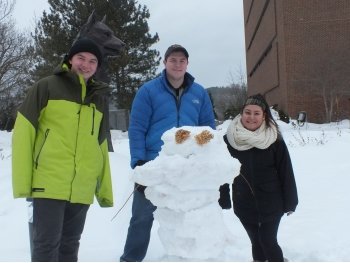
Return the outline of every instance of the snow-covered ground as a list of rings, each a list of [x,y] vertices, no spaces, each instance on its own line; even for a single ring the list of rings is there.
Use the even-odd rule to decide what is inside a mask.
[[[299,204],[295,213],[288,217],[284,216],[282,220],[279,232],[279,242],[283,250],[285,257],[292,261],[350,261],[350,244],[349,231],[350,213],[349,209],[350,197],[348,191],[350,183],[350,124],[349,119],[341,122],[321,125],[309,123],[300,128],[278,121],[291,155],[298,188]],[[115,204],[115,208],[100,208],[97,203],[93,204],[89,210],[79,254],[79,261],[118,261],[123,249],[131,212],[131,199],[112,222],[111,219],[122,206],[133,190],[133,183],[130,178],[128,135],[119,131],[111,131],[115,153],[110,153],[113,177]],[[13,199],[11,185],[11,133],[0,131],[0,261],[30,261],[30,252],[29,248],[27,202],[22,199]],[[223,220],[232,238],[225,246],[225,258],[210,259],[212,261],[251,261],[251,251],[249,239],[240,223],[231,210],[223,210]],[[165,252],[157,232],[159,225],[155,220],[149,249],[145,261],[170,261],[174,259],[165,256]],[[220,134],[224,134],[228,125],[228,121],[217,128]],[[215,236],[214,228],[209,228],[207,236]],[[194,178],[201,175],[193,171]]]

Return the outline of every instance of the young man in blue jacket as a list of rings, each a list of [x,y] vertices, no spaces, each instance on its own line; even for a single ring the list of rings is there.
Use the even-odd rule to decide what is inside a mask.
[[[215,123],[213,109],[208,93],[203,87],[194,81],[194,77],[187,73],[188,59],[189,55],[186,49],[180,45],[175,44],[169,47],[166,52],[163,61],[165,68],[160,76],[144,84],[137,93],[133,102],[128,133],[129,137],[131,160],[131,166],[133,169],[157,157],[163,143],[161,137],[164,132],[174,127],[189,126],[209,126],[215,130]],[[150,235],[153,222],[153,213],[156,208],[145,196],[144,191],[145,187],[137,184],[133,198],[132,213],[123,255],[121,256],[120,261],[142,261],[146,254],[150,239]]]

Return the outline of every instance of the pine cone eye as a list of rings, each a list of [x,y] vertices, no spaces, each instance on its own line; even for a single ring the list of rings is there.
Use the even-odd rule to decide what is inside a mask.
[[[177,131],[175,135],[175,140],[177,144],[181,144],[182,143],[189,138],[190,134],[190,131],[184,130],[185,129],[181,129]]]
[[[199,134],[195,136],[195,137],[197,144],[202,145],[207,143],[214,137],[212,133],[211,133],[207,130],[202,131],[200,134]]]

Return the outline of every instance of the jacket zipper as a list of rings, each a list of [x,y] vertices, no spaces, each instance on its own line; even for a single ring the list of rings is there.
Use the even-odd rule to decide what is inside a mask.
[[[39,168],[38,167],[38,163],[41,152],[46,142],[48,135],[50,131],[50,129],[47,129],[45,132],[44,139],[43,144],[42,142],[41,148],[40,148],[37,156],[35,162],[35,169]]]
[[[77,119],[78,124],[76,133],[74,159],[74,175],[72,179],[71,184],[72,185],[74,180],[76,176],[76,171],[77,167],[76,160],[77,148],[79,132],[80,126],[81,112],[84,101],[86,97],[86,85],[82,75],[79,74],[78,79],[79,77],[79,82],[81,86],[81,101],[79,109],[78,113],[77,111],[78,117],[78,121]],[[71,200],[72,194],[72,190],[70,194],[69,200]]]
[[[92,126],[91,135],[94,135],[94,126],[95,112],[95,107],[92,107],[93,111],[92,118]]]
[[[177,90],[175,90],[175,94],[173,94],[175,98],[176,102],[177,112],[177,126],[178,128],[180,124],[179,123],[179,112],[181,103],[181,99],[183,95],[184,91],[185,93],[185,88],[181,93],[179,89],[181,88],[181,87]]]

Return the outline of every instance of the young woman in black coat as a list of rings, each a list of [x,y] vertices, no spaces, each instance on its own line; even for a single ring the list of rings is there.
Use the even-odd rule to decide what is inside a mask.
[[[277,233],[281,218],[286,213],[289,215],[294,212],[298,203],[297,190],[292,165],[287,147],[270,112],[269,106],[263,96],[258,94],[249,97],[246,101],[240,114],[233,119],[227,130],[224,140],[232,157],[238,159],[241,164],[241,168],[240,175],[235,178],[232,187],[232,196],[234,212],[240,220],[248,234],[252,244],[252,253],[254,261],[284,261],[283,253],[277,241]],[[221,188],[221,197],[219,203],[228,205],[227,198],[230,198],[227,184],[225,193],[225,187]]]

